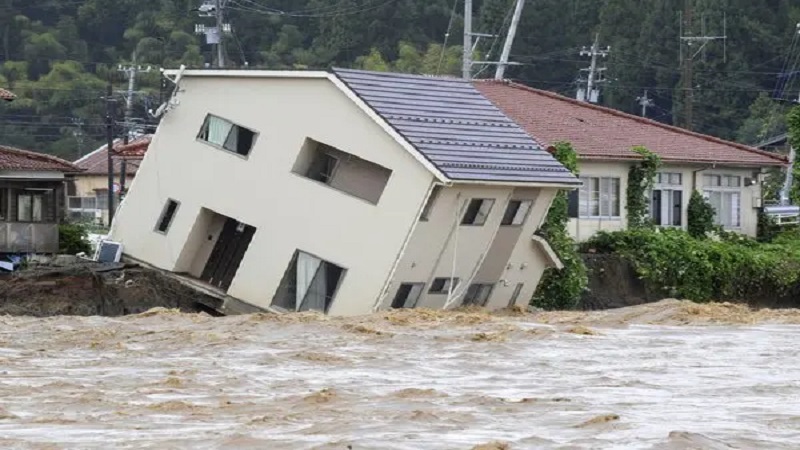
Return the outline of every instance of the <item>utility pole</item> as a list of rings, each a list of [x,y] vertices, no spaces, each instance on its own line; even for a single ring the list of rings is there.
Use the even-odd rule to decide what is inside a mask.
[[[472,53],[473,49],[472,42],[472,28],[473,8],[473,4],[472,0],[465,0],[464,27],[463,61],[462,75],[465,80],[470,80],[472,77],[471,73],[473,64],[472,59]]]
[[[114,181],[113,160],[112,156],[114,140],[114,124],[113,93],[113,87],[111,75],[109,75],[107,88],[106,103],[106,123],[108,178],[108,226],[110,227],[112,223],[114,212]]]
[[[84,136],[83,129],[84,121],[79,118],[73,118],[72,121],[76,128],[73,132],[73,136],[76,138],[77,144],[77,159],[79,159],[83,156],[83,152]]]
[[[219,36],[219,42],[217,45],[217,56],[218,68],[225,68],[224,47],[223,17],[223,0],[216,0],[216,25]]]
[[[711,41],[723,40],[723,61],[727,60],[727,18],[723,18],[723,35],[706,35],[705,19],[703,17],[701,34],[697,36],[693,35],[694,23],[694,0],[684,0],[684,8],[680,16],[680,34],[679,38],[680,54],[679,59],[682,66],[683,114],[682,127],[692,130],[693,126],[694,86],[694,59],[702,53],[705,59],[705,49]]]
[[[647,117],[647,108],[654,106],[653,100],[648,97],[648,92],[646,89],[643,96],[637,98],[638,102],[642,108],[641,117]]]
[[[126,146],[133,137],[133,101],[136,94],[136,79],[139,72],[146,73],[150,71],[151,67],[144,68],[136,65],[137,56],[134,51],[133,58],[133,64],[127,67],[119,66],[118,71],[125,73],[128,78],[128,88],[126,96],[125,125],[126,130],[123,138],[123,142]],[[120,187],[119,196],[121,202],[127,179],[127,161],[124,157],[121,159],[120,180]]]
[[[495,79],[500,80],[504,79],[505,75],[505,71],[508,65],[509,58],[511,49],[513,44],[525,3],[525,0],[517,0],[515,10],[501,56],[499,65],[496,70]]]
[[[581,56],[591,56],[591,61],[589,69],[581,69],[582,72],[588,72],[587,79],[578,79],[579,87],[576,98],[580,101],[597,103],[599,99],[599,85],[605,82],[601,75],[608,69],[604,67],[598,68],[598,57],[607,57],[610,52],[611,48],[600,49],[599,44],[599,33],[595,35],[595,40],[590,49],[583,48],[580,53]],[[581,85],[585,82],[585,87]]]
[[[224,13],[228,0],[204,0],[204,3],[198,9],[200,17],[215,18],[215,25],[210,27],[203,24],[195,24],[195,33],[199,35],[205,35],[207,44],[213,44],[215,57],[213,55],[211,60],[216,59],[214,66],[218,68],[224,68],[226,65],[224,40],[226,35],[232,32],[231,25],[224,22]]]

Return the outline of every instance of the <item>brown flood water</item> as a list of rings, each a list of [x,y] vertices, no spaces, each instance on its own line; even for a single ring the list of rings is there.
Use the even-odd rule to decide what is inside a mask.
[[[800,311],[752,311],[733,305],[702,306],[667,300],[658,304],[600,313],[488,314],[481,312],[395,311],[358,319],[329,319],[315,315],[278,316],[256,315],[221,318],[159,310],[125,318],[59,317],[44,319],[0,317],[0,448],[25,449],[189,448],[194,449],[652,449],[657,450],[720,449],[797,449],[800,443]]]

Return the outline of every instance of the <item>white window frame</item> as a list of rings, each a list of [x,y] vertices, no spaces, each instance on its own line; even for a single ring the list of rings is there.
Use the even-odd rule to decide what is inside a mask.
[[[533,207],[533,200],[515,199],[511,199],[508,203],[501,222],[501,226],[522,226],[526,221]],[[520,203],[509,223],[505,223],[506,218],[510,211],[509,210],[514,203]]]
[[[256,143],[259,133],[251,128],[239,125],[225,118],[212,114],[207,114],[197,136],[197,140],[213,147],[233,154],[245,159],[248,159]],[[235,140],[233,134],[237,128],[246,130],[253,134],[251,144],[246,154],[239,153],[237,148],[228,148],[233,143],[237,143],[233,146],[238,148],[238,134]],[[218,120],[220,124],[226,126],[227,130],[225,134],[225,138],[221,140],[221,144],[218,140],[210,140],[210,128],[212,120]]]
[[[607,219],[616,220],[621,219],[622,211],[621,195],[622,191],[621,177],[607,177],[587,176],[580,178],[583,183],[580,189],[579,194],[578,217],[582,219]],[[597,215],[591,211],[593,200],[597,202]],[[597,180],[597,191],[594,190],[594,185],[593,180]],[[617,192],[615,193],[613,187],[616,182]],[[614,211],[616,205],[616,215]]]
[[[703,175],[703,198],[713,206],[715,202],[710,198],[715,195],[719,195],[719,203],[722,207],[728,200],[730,205],[727,211],[724,209],[719,212],[715,205],[714,224],[720,225],[729,230],[740,230],[742,227],[742,187],[743,177],[739,175],[735,175],[722,173],[712,173]],[[720,219],[720,213],[727,213],[731,214],[727,223]],[[736,204],[733,203],[734,196],[736,196]]]
[[[653,199],[653,191],[661,191],[661,223],[655,223],[656,226],[667,228],[682,228],[684,223],[683,216],[683,211],[687,205],[683,187],[683,174],[679,172],[660,172],[656,174],[653,188],[648,195],[649,201],[649,211],[651,219],[655,219]],[[680,225],[673,225],[674,213],[674,196],[676,193],[681,196]],[[668,197],[669,201],[665,201]]]

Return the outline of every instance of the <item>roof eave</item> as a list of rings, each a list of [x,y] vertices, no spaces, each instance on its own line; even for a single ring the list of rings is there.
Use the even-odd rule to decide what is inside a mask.
[[[544,182],[505,181],[499,180],[452,180],[451,184],[455,185],[459,184],[476,185],[496,186],[519,187],[544,188],[571,189],[575,189],[580,187],[583,184],[576,178],[574,182],[550,182],[552,183]]]
[[[731,161],[717,161],[667,158],[662,157],[660,161],[670,163],[679,163],[705,165],[730,166],[743,167],[782,167],[788,165],[788,161],[774,161],[757,163],[753,162]],[[623,161],[627,162],[634,161],[640,161],[643,159],[636,155],[628,157],[624,156],[584,155],[578,154],[578,160],[605,161]]]

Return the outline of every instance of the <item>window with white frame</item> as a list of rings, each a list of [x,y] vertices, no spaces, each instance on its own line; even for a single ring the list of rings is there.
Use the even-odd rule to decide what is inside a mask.
[[[659,173],[655,176],[654,185],[651,195],[650,210],[650,215],[654,223],[659,226],[673,226],[680,227],[682,223],[683,200],[682,179],[682,173]]]
[[[244,156],[248,156],[253,145],[256,135],[254,131],[235,124],[225,119],[208,114],[198,135],[198,139],[202,140],[222,149]]]
[[[583,184],[580,190],[579,197],[579,217],[584,218],[620,218],[620,178],[604,177],[580,177]]]
[[[732,175],[710,174],[704,175],[704,197],[715,210],[715,224],[720,225],[728,229],[733,229],[741,227],[741,177]]]

